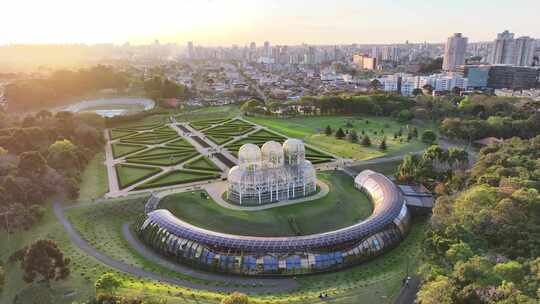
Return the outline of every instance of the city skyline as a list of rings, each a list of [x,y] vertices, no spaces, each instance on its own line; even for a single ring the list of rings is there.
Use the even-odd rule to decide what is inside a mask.
[[[461,32],[468,37],[470,42],[493,41],[500,32],[507,29],[520,35],[540,38],[540,30],[535,24],[535,12],[540,10],[538,1],[524,0],[510,3],[501,1],[476,1],[472,3],[459,0],[452,3],[435,4],[418,0],[405,3],[383,0],[375,6],[363,1],[342,0],[332,5],[310,1],[250,1],[240,0],[218,1],[197,1],[189,0],[172,3],[162,0],[158,0],[150,6],[140,1],[116,1],[111,3],[101,0],[86,4],[63,0],[44,2],[32,0],[23,0],[4,4],[2,8],[3,17],[0,21],[0,45],[21,43],[25,44],[116,43],[146,44],[157,39],[162,42],[184,44],[188,41],[194,41],[195,45],[214,46],[246,45],[254,40],[259,47],[266,39],[274,44],[298,45],[303,43],[323,45],[360,43],[365,44],[383,44],[402,43],[406,40],[414,42],[444,43],[446,37],[456,32]],[[465,18],[467,11],[474,12],[474,18]],[[500,24],[500,20],[505,20],[504,26]],[[521,10],[514,10],[517,4]]]

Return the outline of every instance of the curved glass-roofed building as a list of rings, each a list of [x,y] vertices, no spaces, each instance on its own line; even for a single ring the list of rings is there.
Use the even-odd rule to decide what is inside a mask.
[[[407,234],[410,221],[410,216],[402,195],[395,184],[382,174],[367,170],[358,175],[355,180],[355,187],[368,195],[374,204],[374,213],[363,221],[348,227],[324,233],[293,237],[261,237],[243,236],[220,233],[196,227],[177,218],[166,210],[154,210],[139,220],[137,230],[141,240],[172,259],[208,270],[246,275],[294,275],[334,270],[357,264],[380,254],[397,245]]]
[[[274,141],[266,142],[261,149],[253,144],[246,144],[241,147],[238,154],[239,164],[230,169],[228,177],[228,186],[227,197],[229,201],[238,204],[265,204],[309,196],[316,192],[316,174],[312,164],[305,157],[305,148],[303,142],[297,139],[287,139],[283,145]]]

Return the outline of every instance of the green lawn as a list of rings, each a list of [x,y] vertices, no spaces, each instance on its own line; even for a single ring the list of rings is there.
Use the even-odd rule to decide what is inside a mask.
[[[197,226],[222,232],[243,235],[248,234],[258,236],[288,236],[298,234],[309,234],[323,232],[345,227],[355,223],[369,216],[372,211],[372,206],[367,197],[353,187],[353,180],[342,172],[326,172],[319,174],[319,178],[325,181],[330,187],[330,193],[323,198],[316,200],[295,205],[254,212],[236,211],[223,208],[218,205],[211,199],[202,199],[199,192],[177,194],[165,198],[160,206],[169,210],[185,221]],[[293,217],[296,224],[290,223]]]
[[[152,156],[127,158],[128,163],[140,164],[156,166],[172,166],[177,165],[199,155],[196,151],[188,152],[180,152],[173,154]]]
[[[94,199],[102,197],[108,190],[108,182],[107,169],[104,164],[105,158],[104,153],[98,153],[88,164],[83,172],[81,177],[82,179],[80,187],[80,192],[78,201],[90,201]]]
[[[111,146],[114,158],[118,158],[146,149],[146,146],[140,145],[128,144],[116,143]]]
[[[250,121],[267,127],[290,137],[302,139],[307,143],[326,151],[330,152],[341,157],[363,160],[388,155],[396,155],[414,151],[418,151],[428,147],[417,139],[413,139],[409,143],[403,138],[402,142],[393,138],[393,134],[402,126],[406,138],[406,132],[407,124],[401,124],[390,118],[384,117],[333,117],[320,116],[318,117],[304,117],[283,119],[259,117],[247,117],[246,119]],[[372,143],[372,147],[364,147],[359,144],[337,139],[333,136],[326,136],[323,131],[328,124],[335,130],[339,128],[348,129],[355,129],[360,136],[363,130],[370,138]],[[384,153],[378,149],[378,145],[384,136],[386,136],[388,149]],[[417,126],[420,135],[424,129],[424,126]],[[348,121],[352,124],[352,128],[345,127]],[[365,123],[367,119],[370,123]],[[383,130],[384,134],[380,131]]]
[[[124,137],[128,137],[126,136],[137,134],[135,133],[137,132],[124,130],[113,129],[109,131],[110,133],[110,138],[113,140]]]
[[[162,170],[159,168],[146,167],[133,165],[123,164],[118,164],[115,168],[117,172],[118,181],[119,181],[120,188],[125,188],[149,177],[156,174]]]
[[[201,157],[195,159],[185,164],[184,167],[190,169],[209,171],[221,172],[221,169],[215,165],[212,161],[205,156],[201,156]]]
[[[398,160],[394,161],[388,161],[375,164],[368,164],[356,166],[352,167],[353,170],[356,170],[360,172],[363,170],[371,170],[384,174],[388,176],[394,176],[397,172],[397,170],[401,162],[401,160]]]
[[[151,188],[155,188],[195,182],[200,181],[215,179],[220,177],[220,175],[215,173],[209,172],[202,172],[183,170],[175,170],[164,174],[156,178],[152,179],[137,187],[138,190]]]

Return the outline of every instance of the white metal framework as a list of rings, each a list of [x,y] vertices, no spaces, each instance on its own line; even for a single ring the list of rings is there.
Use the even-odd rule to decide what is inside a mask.
[[[227,197],[230,201],[240,204],[265,204],[308,196],[316,192],[316,174],[311,162],[305,159],[305,148],[303,142],[297,139],[287,139],[283,145],[274,141],[266,142],[261,149],[255,144],[245,144],[239,150],[238,154],[239,164],[230,169],[228,176],[228,186]]]

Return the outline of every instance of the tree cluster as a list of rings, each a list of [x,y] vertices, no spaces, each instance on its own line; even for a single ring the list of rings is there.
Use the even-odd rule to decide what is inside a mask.
[[[297,104],[310,111],[305,114],[332,115],[354,115],[358,114],[386,116],[396,115],[401,111],[406,109],[411,105],[411,101],[406,97],[390,95],[376,95],[362,96],[342,96],[302,97]]]
[[[69,267],[70,259],[64,257],[63,253],[55,242],[51,240],[37,240],[29,246],[16,251],[10,258],[10,262],[19,262],[23,271],[23,278],[26,283],[31,283],[38,279],[47,283],[53,280],[57,281],[62,280],[68,277],[70,273]]]
[[[466,169],[469,162],[469,155],[465,150],[458,148],[450,148],[446,150],[437,145],[431,145],[422,155],[412,154],[406,155],[398,168],[398,172],[396,178],[401,182],[417,184],[422,184],[433,190],[438,183],[449,183],[453,182],[454,177],[459,177],[460,172]]]
[[[540,174],[540,136],[528,140],[516,138],[510,139],[499,145],[491,146],[481,150],[479,160],[465,177],[464,190],[460,187],[448,192],[437,199],[432,218],[423,247],[424,263],[421,270],[424,282],[418,295],[420,302],[425,304],[440,303],[538,303],[540,286]]]
[[[161,99],[176,98],[188,98],[190,93],[186,86],[173,82],[166,78],[156,76],[151,79],[144,81],[144,89],[148,97],[153,99],[157,101]]]
[[[9,109],[17,111],[26,111],[50,105],[58,104],[62,101],[71,98],[84,95],[106,89],[113,89],[126,88],[129,82],[127,75],[116,71],[111,67],[100,65],[87,69],[83,69],[78,71],[60,70],[53,73],[50,77],[43,79],[19,80],[5,87],[5,94],[9,101]]]
[[[101,130],[103,121],[91,115],[76,115],[66,112],[60,112],[54,115],[46,111],[42,111],[33,116],[26,117],[22,122],[18,122],[7,128],[0,129],[0,213],[9,214],[9,221],[0,221],[0,229],[8,229],[12,231],[18,229],[28,229],[41,218],[44,210],[41,206],[48,197],[55,194],[64,194],[73,199],[78,197],[81,174],[87,164],[102,147],[104,141]]]

